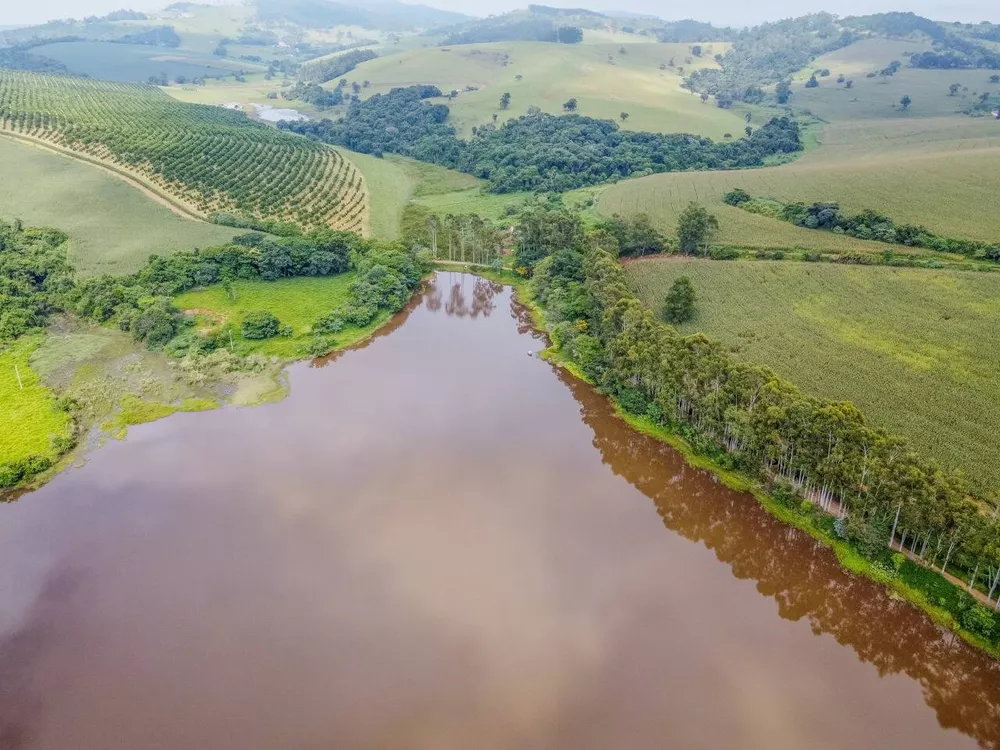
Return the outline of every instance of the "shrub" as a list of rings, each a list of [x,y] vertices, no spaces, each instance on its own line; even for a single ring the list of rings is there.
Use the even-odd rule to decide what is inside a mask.
[[[314,323],[312,329],[315,334],[335,334],[343,330],[345,324],[343,315],[338,309],[320,318]]]
[[[751,198],[750,194],[745,190],[741,188],[736,188],[723,195],[723,201],[727,204],[733,206],[738,206],[752,199]]]
[[[277,317],[271,312],[262,310],[252,312],[247,315],[242,323],[241,330],[243,337],[250,340],[261,340],[271,338],[279,334],[281,324]]]
[[[965,610],[960,616],[960,623],[968,630],[985,638],[991,638],[995,624],[993,614],[990,610],[980,604],[977,604]]]

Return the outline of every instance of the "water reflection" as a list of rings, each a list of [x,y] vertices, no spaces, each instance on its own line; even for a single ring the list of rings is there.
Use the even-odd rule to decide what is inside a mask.
[[[920,683],[926,703],[935,709],[941,726],[959,730],[975,738],[983,748],[1000,748],[1000,666],[873,582],[847,573],[837,562],[833,554],[809,536],[772,518],[749,496],[724,487],[712,479],[710,473],[688,466],[675,451],[627,427],[615,414],[605,399],[561,369],[558,375],[579,403],[582,419],[594,431],[594,444],[608,467],[653,500],[666,528],[710,548],[719,560],[729,565],[736,577],[755,581],[758,592],[777,601],[779,616],[794,621],[806,618],[815,634],[831,634],[840,644],[851,647],[860,659],[876,666],[880,675],[902,673]]]
[[[466,750],[647,750],[651,748],[831,749],[902,747],[913,750],[998,746],[998,674],[995,665],[877,587],[846,574],[827,551],[766,515],[752,498],[724,489],[666,447],[629,430],[591,389],[523,352],[540,336],[507,288],[444,272],[387,329],[348,352],[291,369],[291,395],[278,405],[184,415],[141,427],[15,505],[0,506],[0,750],[134,750],[138,748]]]

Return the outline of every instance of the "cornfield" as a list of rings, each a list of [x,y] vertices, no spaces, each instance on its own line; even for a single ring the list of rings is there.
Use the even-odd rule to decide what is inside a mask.
[[[362,175],[336,151],[323,145],[287,134],[247,119],[243,114],[216,107],[179,103],[153,86],[1,70],[0,75],[0,129],[45,142],[109,163],[142,179],[200,216],[222,211],[263,220],[291,221],[306,229],[325,227],[361,232],[366,223],[367,195]]]

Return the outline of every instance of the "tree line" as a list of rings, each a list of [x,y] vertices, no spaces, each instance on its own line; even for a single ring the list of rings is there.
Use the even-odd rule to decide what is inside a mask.
[[[613,180],[661,172],[695,169],[734,169],[762,165],[767,157],[802,150],[799,127],[791,118],[777,117],[740,139],[719,142],[693,135],[624,131],[612,120],[599,120],[575,114],[555,116],[535,111],[497,126],[489,125],[477,128],[471,140],[460,140],[448,121],[448,107],[425,101],[442,93],[431,85],[395,89],[352,104],[343,119],[279,123],[282,128],[368,154],[397,153],[472,174],[488,181],[490,192],[564,191]]]
[[[371,50],[353,50],[344,54],[303,64],[299,69],[298,76],[303,83],[321,84],[339,78],[349,72],[362,63],[377,58],[377,53]]]
[[[920,247],[941,252],[965,255],[972,259],[1000,262],[1000,243],[992,243],[939,236],[921,225],[896,224],[891,218],[871,209],[866,209],[855,215],[844,214],[837,202],[819,202],[808,205],[802,202],[786,203],[770,198],[754,197],[741,188],[736,188],[723,196],[724,202],[747,211],[786,221],[805,228],[831,231],[862,239],[914,247]]]
[[[1000,523],[996,504],[974,501],[964,480],[915,454],[903,439],[869,425],[855,405],[810,397],[766,368],[736,360],[723,346],[701,334],[682,336],[639,301],[629,287],[617,259],[619,252],[615,238],[603,228],[586,229],[579,215],[564,208],[535,207],[518,222],[514,263],[530,273],[532,295],[545,308],[554,344],[592,381],[617,400],[622,409],[683,434],[698,450],[714,457],[721,464],[767,483],[773,497],[796,509],[803,499],[830,514],[835,533],[868,558],[889,566],[888,545],[940,570],[961,576],[991,598],[991,609],[976,604],[970,596],[956,597],[952,613],[967,630],[998,643],[1000,626],[992,610],[1000,605]]]

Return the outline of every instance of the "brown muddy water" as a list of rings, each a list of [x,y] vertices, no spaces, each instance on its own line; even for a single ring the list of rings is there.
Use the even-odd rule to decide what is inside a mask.
[[[468,275],[443,274],[386,335],[321,366],[304,364],[290,368],[291,395],[282,404],[182,415],[131,430],[128,440],[95,450],[88,463],[0,510],[0,748],[20,750],[333,750],[367,748],[418,750],[728,748],[1000,748],[1000,668],[879,588],[844,572],[829,552],[768,516],[751,497],[724,488],[668,448],[628,429],[595,392],[526,352],[543,347],[508,291]]]

